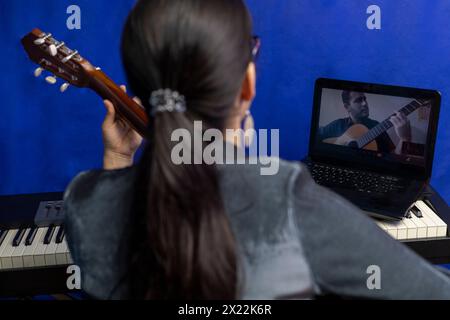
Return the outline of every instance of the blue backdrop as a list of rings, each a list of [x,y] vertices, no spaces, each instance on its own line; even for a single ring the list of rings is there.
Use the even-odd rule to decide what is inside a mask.
[[[437,89],[442,92],[443,100],[432,183],[448,202],[450,198],[450,132],[447,127],[450,122],[449,98],[450,86],[450,29],[448,25],[450,2],[446,0],[374,0],[247,0],[254,17],[255,33],[261,36],[263,44],[258,66],[258,95],[253,110],[258,128],[281,128],[281,156],[295,161],[306,155],[311,113],[313,87],[316,77],[328,77]],[[102,150],[100,126],[105,112],[99,98],[90,91],[71,88],[64,94],[60,94],[57,86],[50,87],[42,78],[36,79],[32,76],[34,66],[26,57],[19,43],[21,37],[35,27],[51,32],[74,48],[120,83],[124,80],[118,49],[121,30],[125,18],[134,0],[108,1],[104,0],[90,1],[84,0],[66,1],[0,0],[0,24],[3,39],[0,54],[1,71],[0,86],[2,101],[0,109],[0,194],[26,193],[63,190],[72,177],[79,171],[101,166]],[[370,30],[366,27],[367,7],[373,3],[381,7],[382,30]],[[68,30],[66,26],[67,6],[75,4],[81,8],[81,30]]]

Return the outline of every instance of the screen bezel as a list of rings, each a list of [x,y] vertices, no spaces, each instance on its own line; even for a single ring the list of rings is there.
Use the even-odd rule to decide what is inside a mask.
[[[441,95],[439,91],[434,90],[378,84],[324,78],[320,78],[316,80],[314,92],[313,111],[311,126],[309,148],[309,155],[311,159],[315,161],[345,166],[351,166],[357,168],[396,175],[425,180],[431,177],[441,101]],[[425,166],[414,165],[397,161],[396,162],[374,157],[358,150],[354,150],[346,147],[332,145],[318,142],[316,136],[318,131],[321,107],[322,89],[348,90],[367,93],[418,99],[430,99],[433,101],[431,110],[425,150]]]

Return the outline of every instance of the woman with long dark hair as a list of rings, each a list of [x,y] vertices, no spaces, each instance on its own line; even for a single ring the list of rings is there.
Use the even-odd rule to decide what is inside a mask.
[[[242,0],[140,0],[127,18],[122,39],[122,57],[130,87],[140,100],[150,118],[145,149],[138,164],[133,166],[134,155],[142,139],[115,115],[113,105],[105,100],[108,112],[103,127],[105,149],[104,170],[81,173],[70,185],[65,194],[68,240],[74,262],[81,267],[83,289],[95,298],[180,299],[300,298],[310,298],[323,294],[368,298],[450,298],[450,282],[448,278],[389,236],[347,201],[314,183],[302,165],[276,159],[280,169],[276,175],[262,176],[258,164],[233,165],[177,163],[173,158],[173,150],[177,143],[171,140],[173,132],[181,129],[183,133],[193,137],[197,133],[194,121],[201,121],[204,129],[216,129],[224,133],[229,129],[238,129],[249,116],[250,107],[255,95],[255,66],[253,60],[258,44],[252,34],[251,18]],[[381,271],[382,287],[375,291],[367,285],[369,267],[376,265]],[[209,144],[205,143],[198,151],[193,147],[183,150],[195,159]],[[225,136],[224,144],[239,148],[240,142]]]

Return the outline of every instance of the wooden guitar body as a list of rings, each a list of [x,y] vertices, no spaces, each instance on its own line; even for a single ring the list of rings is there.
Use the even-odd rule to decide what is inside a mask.
[[[357,124],[352,126],[342,135],[339,137],[326,139],[322,142],[326,143],[338,145],[347,146],[370,131],[365,125]],[[376,141],[374,140],[362,148],[365,150],[378,151],[378,146]]]

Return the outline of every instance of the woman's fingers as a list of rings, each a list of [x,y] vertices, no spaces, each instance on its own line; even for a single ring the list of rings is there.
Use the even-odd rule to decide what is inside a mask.
[[[108,100],[104,100],[104,104],[106,109],[107,109],[107,113],[104,120],[103,125],[108,127],[109,126],[113,125],[115,121],[115,109],[113,104]]]
[[[142,102],[138,97],[134,97],[133,100],[141,106],[142,106]],[[126,94],[127,90],[125,85],[121,85],[120,87]]]

